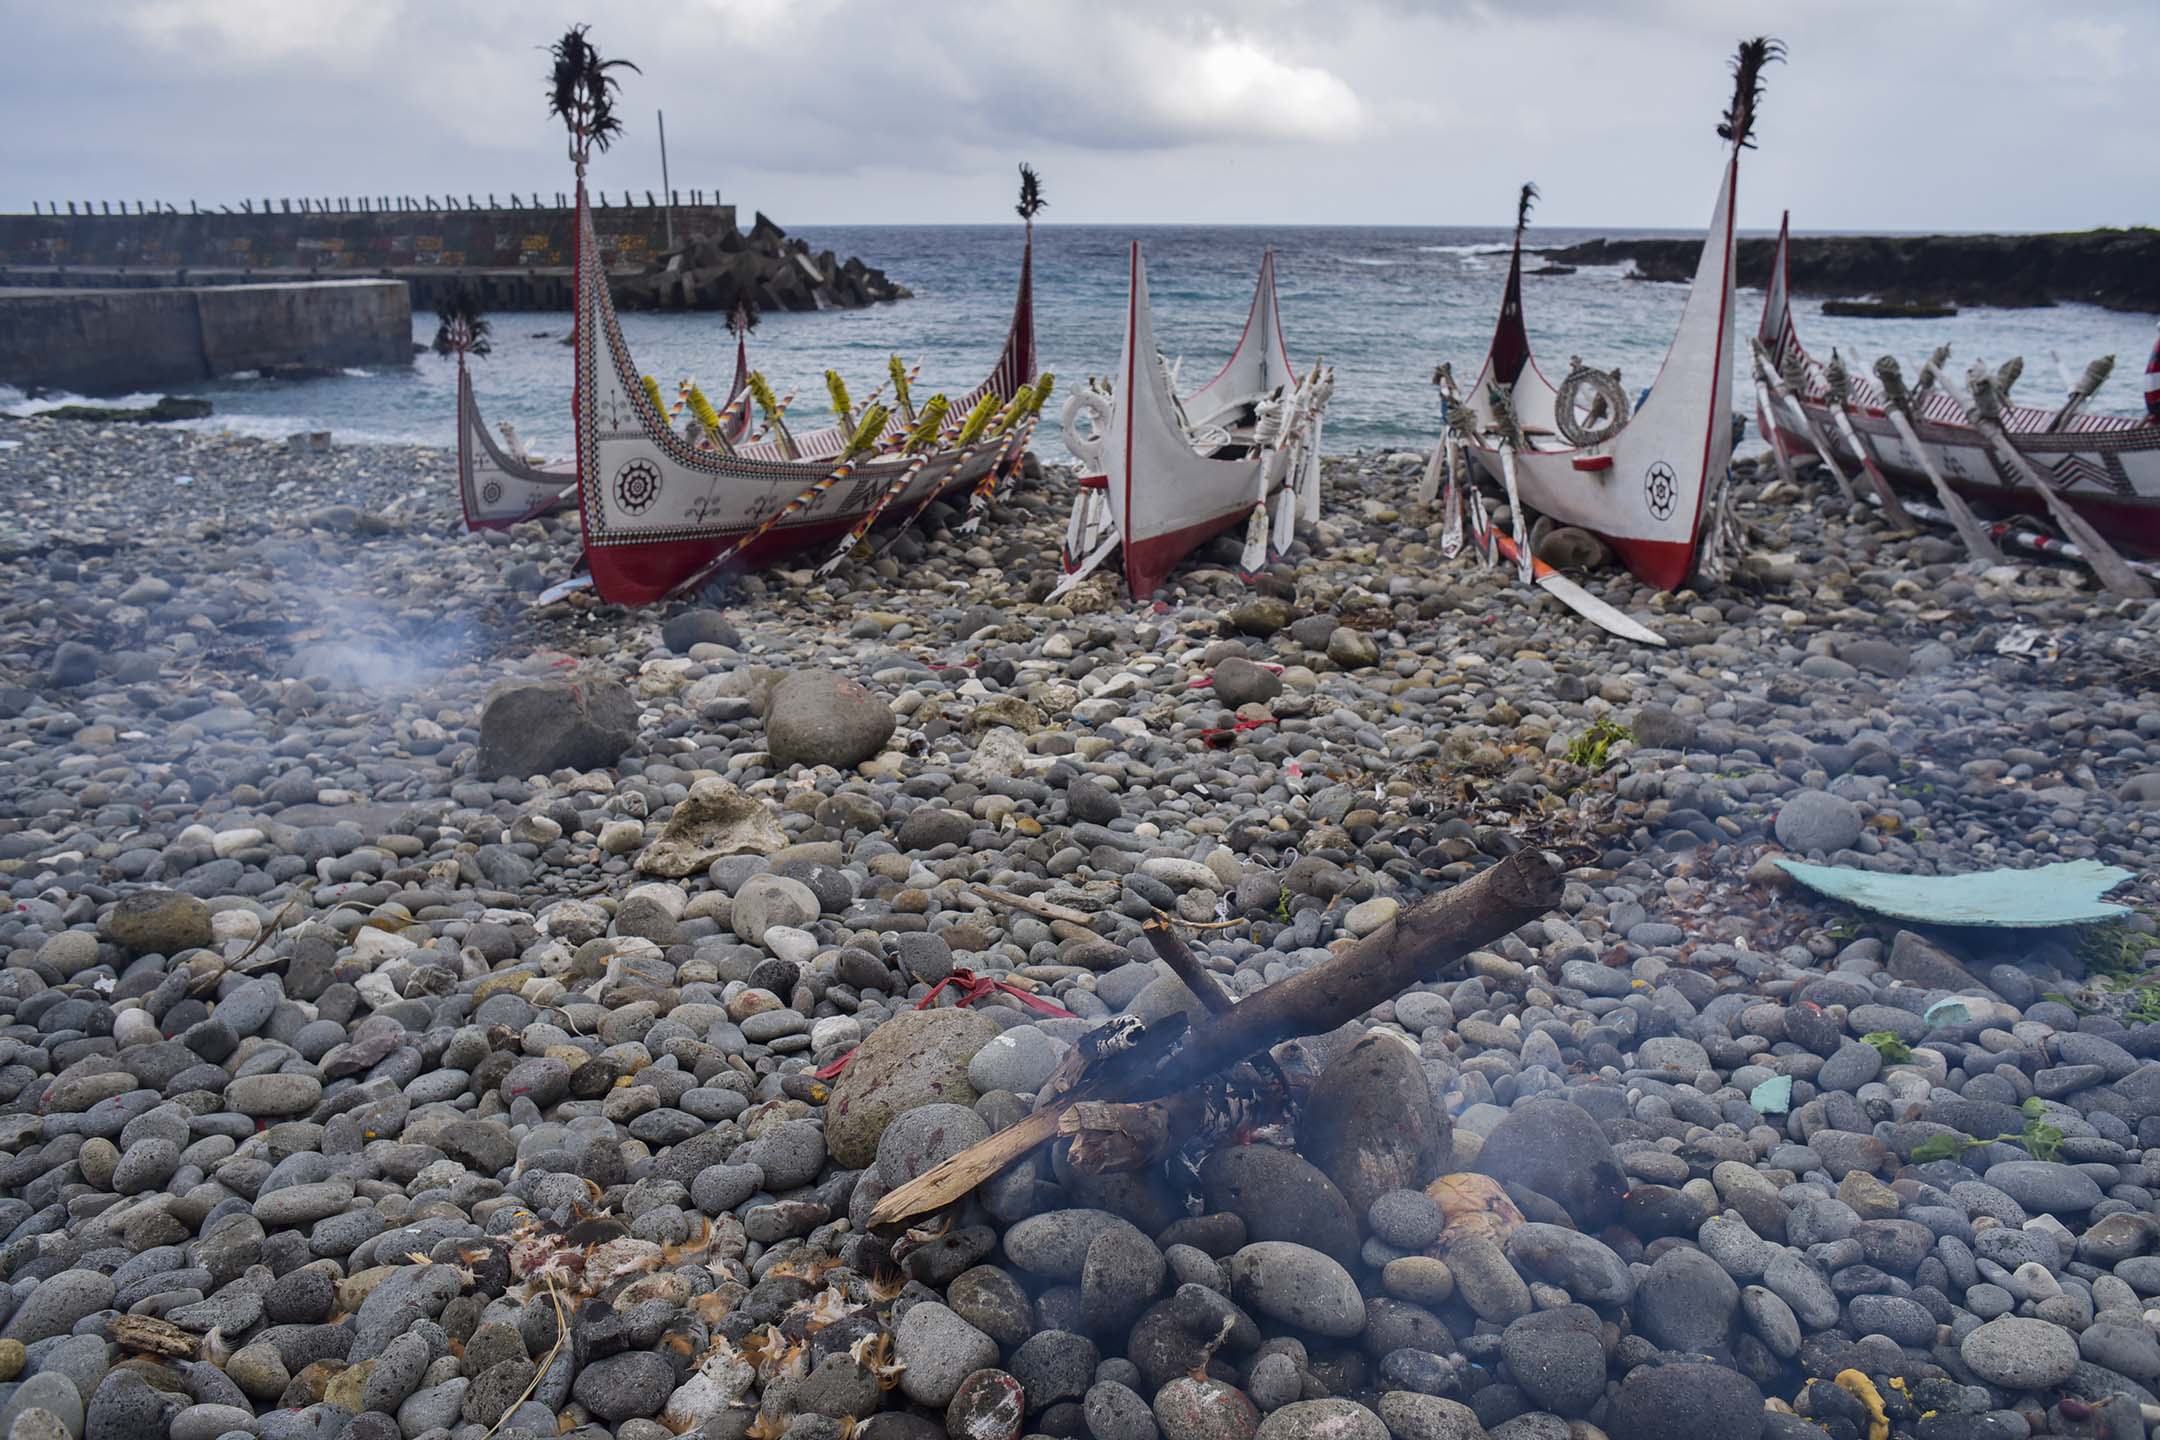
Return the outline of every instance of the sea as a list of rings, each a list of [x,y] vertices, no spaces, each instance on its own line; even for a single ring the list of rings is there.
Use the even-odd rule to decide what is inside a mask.
[[[1115,368],[1122,341],[1129,243],[1138,240],[1147,266],[1159,344],[1188,392],[1212,377],[1238,340],[1264,249],[1274,247],[1286,342],[1300,369],[1322,356],[1337,372],[1324,447],[1427,450],[1438,434],[1434,366],[1446,360],[1467,380],[1489,342],[1507,264],[1508,230],[1466,227],[1095,226],[1042,224],[1036,234],[1037,332],[1042,361],[1059,379],[1037,446],[1050,458],[1063,455],[1055,414],[1074,383]],[[829,412],[823,372],[838,369],[858,399],[882,382],[892,353],[922,364],[916,395],[969,390],[996,359],[1011,317],[1023,237],[1018,223],[976,226],[810,226],[796,230],[814,249],[861,257],[913,290],[913,298],[858,310],[766,314],[751,339],[751,361],[780,391],[797,390],[795,414],[822,421]],[[1795,318],[1810,351],[1825,358],[1837,346],[1864,372],[1881,353],[1897,355],[1911,377],[1928,351],[1947,341],[1960,362],[2025,357],[2017,397],[2035,404],[2061,396],[2057,356],[2073,376],[2094,356],[2113,352],[2119,362],[2094,409],[2136,414],[2154,319],[2077,304],[2021,309],[1968,308],[1944,320],[1827,319],[1818,300],[1800,299]],[[302,380],[234,376],[183,390],[212,400],[214,415],[189,426],[273,437],[327,429],[338,442],[454,443],[454,363],[419,353],[411,364]],[[1525,278],[1525,318],[1542,371],[1557,384],[1574,356],[1600,368],[1619,367],[1631,392],[1652,381],[1669,345],[1688,286],[1635,279],[1628,264]],[[571,443],[569,313],[505,312],[493,315],[493,354],[472,363],[483,417],[512,423],[534,453],[559,457]],[[732,374],[733,345],[719,314],[624,313],[623,330],[638,364],[672,396],[677,380],[694,377],[717,400]],[[1556,247],[1595,237],[1687,233],[1533,227],[1529,244]],[[23,414],[71,398],[0,391],[0,410]],[[1762,293],[1742,292],[1742,334],[1753,333]],[[415,344],[432,340],[435,316],[414,314]],[[1753,416],[1753,394],[1736,395],[1741,413]]]

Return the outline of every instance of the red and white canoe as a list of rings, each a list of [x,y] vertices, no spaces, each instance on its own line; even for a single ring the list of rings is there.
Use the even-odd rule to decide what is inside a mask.
[[[846,452],[856,431],[844,422],[734,445],[732,454],[697,448],[652,404],[619,329],[581,183],[575,400],[578,492],[586,556],[596,590],[610,603],[654,603],[708,572],[715,559],[748,568],[847,535],[859,519],[883,507],[897,518],[929,495],[955,491],[1018,459],[1011,452],[1026,434],[1013,400],[1037,380],[1032,301],[1032,229],[1023,252],[1018,294],[1003,352],[988,377],[949,407],[953,422],[927,453],[901,451],[913,425],[897,405],[867,458],[850,459]],[[964,448],[950,442],[963,418],[987,395],[1006,411],[1007,424]],[[913,478],[895,495],[891,482],[910,470]]]
[[[1067,446],[1096,474],[1083,475],[1067,538],[1062,594],[1119,552],[1130,595],[1144,599],[1159,589],[1180,561],[1205,541],[1249,521],[1246,568],[1255,569],[1288,550],[1300,519],[1318,518],[1321,420],[1332,389],[1332,372],[1318,365],[1301,377],[1289,359],[1281,328],[1272,249],[1264,253],[1255,292],[1237,348],[1216,377],[1181,402],[1157,348],[1144,261],[1138,241],[1131,245],[1128,314],[1124,346],[1110,391],[1082,389],[1066,409]],[[1079,429],[1075,419],[1086,408],[1099,422],[1093,433]]]
[[[1520,498],[1529,508],[1601,536],[1636,577],[1661,589],[1687,585],[1695,570],[1710,493],[1730,467],[1734,339],[1734,220],[1739,159],[1748,130],[1743,123],[1732,135],[1698,268],[1671,347],[1644,401],[1611,433],[1594,443],[1571,442],[1565,431],[1585,428],[1560,412],[1575,375],[1555,387],[1539,372],[1531,352],[1522,314],[1520,226],[1492,344],[1469,393],[1461,398],[1475,416],[1475,433],[1464,446],[1492,478],[1504,481],[1501,429],[1491,393],[1497,387],[1509,401],[1522,440],[1514,452]],[[1740,108],[1752,119],[1753,93]],[[1606,377],[1585,371],[1585,378],[1605,384]]]
[[[468,530],[505,529],[520,522],[570,507],[576,500],[577,471],[574,460],[540,463],[510,452],[491,435],[480,414],[465,354],[458,354],[458,478],[461,503]],[[726,401],[720,407],[723,437],[732,445],[748,432],[752,409],[743,401],[749,371],[746,346],[747,323],[739,315],[735,323],[737,347],[733,380]]]
[[[468,530],[501,529],[566,507],[573,500],[577,476],[573,462],[541,464],[510,453],[490,434],[479,413],[470,371],[460,356],[457,399],[459,495]]]
[[[2160,555],[2160,414],[2133,416],[2078,411],[2058,420],[2061,407],[2004,405],[2001,422],[2016,450],[2038,473],[2051,478],[2057,494],[2110,540],[2149,555]],[[1939,386],[1919,398],[1910,423],[1928,461],[1962,496],[1989,509],[2045,516],[2047,502],[2019,477],[1972,424],[1960,398]],[[1863,465],[1836,421],[1824,366],[1805,350],[1794,325],[1788,284],[1788,221],[1782,225],[1757,336],[1781,376],[1796,373],[1803,383],[1792,392],[1842,467],[1854,471]],[[1934,493],[1924,465],[1887,416],[1882,390],[1855,366],[1849,381],[1846,413],[1878,466],[1894,483],[1931,499]],[[1816,445],[1789,411],[1763,416],[1758,406],[1758,423],[1791,453],[1812,455]],[[2151,363],[2160,368],[2160,346]]]

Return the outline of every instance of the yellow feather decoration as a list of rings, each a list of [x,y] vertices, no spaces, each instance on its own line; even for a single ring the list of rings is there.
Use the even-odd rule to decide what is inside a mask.
[[[940,393],[932,396],[925,404],[917,423],[908,436],[904,448],[909,451],[918,451],[928,447],[936,441],[951,406],[946,396]]]
[[[825,379],[835,413],[845,420],[853,414],[853,407],[847,386],[842,376],[835,369],[828,369],[825,373]]]
[[[955,442],[962,446],[973,444],[981,437],[996,413],[997,401],[995,395],[986,393],[980,399],[965,420]]]
[[[847,447],[845,458],[850,458],[864,454],[873,449],[890,419],[891,411],[883,405],[874,403],[867,407],[855,432]]]
[[[641,377],[644,392],[656,413],[664,420],[668,414],[668,408],[664,400],[660,386],[654,376],[647,374]]]
[[[900,355],[896,353],[889,357],[888,371],[893,383],[895,397],[903,412],[913,407],[907,377],[907,369]]]
[[[1003,434],[1009,430],[1024,412],[1027,400],[1032,391],[1028,388],[1023,388],[998,412],[989,430],[994,434]]]
[[[769,425],[776,417],[778,412],[778,401],[769,382],[761,372],[753,370],[746,376],[746,385]]]
[[[689,388],[687,404],[694,418],[708,436],[718,438],[721,432],[720,417],[700,388],[694,384]]]
[[[1028,407],[1029,413],[1039,415],[1050,397],[1055,385],[1055,375],[1050,372],[1045,372],[1039,377]]]

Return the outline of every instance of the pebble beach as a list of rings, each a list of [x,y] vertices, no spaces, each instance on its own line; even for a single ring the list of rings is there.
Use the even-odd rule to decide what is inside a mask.
[[[942,505],[879,561],[744,576],[703,607],[530,603],[577,560],[575,515],[467,535],[442,449],[340,446],[0,418],[0,1428],[6,1440],[909,1440],[1092,1436],[1099,1440],[1997,1440],[2151,1436],[2160,1422],[2160,991],[2141,985],[2160,914],[2160,607],[2108,598],[2080,571],[2025,561],[1976,572],[1946,534],[1905,535],[1743,461],[1736,496],[1750,551],[1729,583],[1661,596],[1609,566],[1583,583],[1668,638],[1664,651],[1617,641],[1505,572],[1442,557],[1411,452],[1331,455],[1322,522],[1255,584],[1203,549],[1145,606],[1104,578],[1051,605],[1071,476],[1035,466],[974,536]],[[1074,1047],[1114,1018],[1208,1013],[1141,933],[1166,915],[1232,998],[1301,973],[1525,848],[1562,866],[1561,904],[1347,1026],[1278,1048],[1296,1102],[1279,1122],[1136,1173],[1084,1174],[1053,1144],[902,1234],[867,1226],[881,1197],[1027,1114]],[[2093,859],[2132,871],[2123,920],[2070,930],[1906,926],[1795,888],[1779,857],[1920,876]]]

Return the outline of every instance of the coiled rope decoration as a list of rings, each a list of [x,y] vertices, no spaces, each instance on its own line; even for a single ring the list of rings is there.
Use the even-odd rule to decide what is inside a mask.
[[[1617,368],[1609,372],[1586,366],[1579,356],[1571,356],[1571,370],[1556,389],[1555,423],[1565,438],[1577,448],[1605,444],[1624,430],[1630,418],[1626,394]]]

